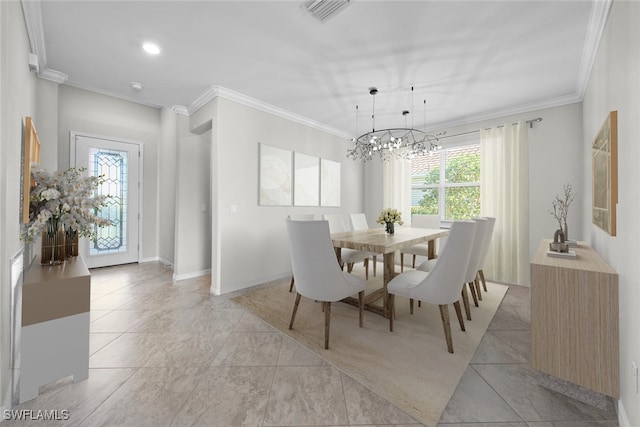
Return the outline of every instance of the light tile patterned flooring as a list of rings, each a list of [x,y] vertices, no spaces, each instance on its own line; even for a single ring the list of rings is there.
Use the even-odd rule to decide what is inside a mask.
[[[13,409],[69,410],[70,420],[54,421],[50,425],[213,426],[420,426],[418,422],[230,300],[234,295],[215,297],[209,294],[209,276],[174,283],[171,270],[156,262],[92,270],[90,365],[90,379],[74,384],[67,378],[41,388],[39,397]],[[530,325],[528,288],[513,286],[509,290],[440,420],[438,427],[618,427],[613,403],[603,411],[543,388],[536,383],[534,373],[529,367]],[[44,421],[4,421],[6,425],[45,425]]]

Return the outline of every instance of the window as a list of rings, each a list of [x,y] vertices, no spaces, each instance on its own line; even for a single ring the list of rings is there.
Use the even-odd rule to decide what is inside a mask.
[[[411,191],[412,213],[423,214],[439,214],[442,220],[460,220],[478,217],[480,213],[480,147],[478,142],[470,144],[453,146],[442,150],[431,155],[419,156],[412,159],[412,172]]]

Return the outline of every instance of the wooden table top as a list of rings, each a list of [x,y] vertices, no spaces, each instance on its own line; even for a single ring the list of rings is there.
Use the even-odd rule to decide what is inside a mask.
[[[443,229],[435,229],[404,227],[396,227],[393,235],[386,234],[383,227],[365,230],[351,231],[331,234],[334,247],[346,248],[378,253],[389,253],[418,244],[427,242],[447,235],[449,230]]]

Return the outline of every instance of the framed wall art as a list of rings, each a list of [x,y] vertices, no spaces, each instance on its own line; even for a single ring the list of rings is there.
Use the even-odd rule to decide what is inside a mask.
[[[321,206],[332,207],[339,207],[341,200],[341,163],[325,159],[321,159]]]
[[[320,160],[318,157],[296,152],[294,154],[294,206],[319,206],[320,181],[320,168],[319,164]]]
[[[611,111],[598,132],[592,144],[592,222],[597,226],[612,236],[616,236],[616,207],[618,199],[618,176],[617,147],[617,111]]]
[[[24,154],[23,177],[22,206],[22,222],[26,224],[29,220],[30,191],[35,184],[31,178],[31,167],[32,163],[40,164],[40,142],[34,125],[31,117],[25,117],[24,130]]]
[[[259,143],[259,205],[266,206],[292,206],[292,151]]]

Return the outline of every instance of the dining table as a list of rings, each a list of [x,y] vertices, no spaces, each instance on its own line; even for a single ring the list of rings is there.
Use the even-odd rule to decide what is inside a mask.
[[[365,295],[364,304],[366,310],[388,317],[388,297],[387,286],[396,274],[395,269],[395,252],[414,245],[424,243],[428,244],[428,258],[435,258],[435,240],[448,234],[448,229],[440,229],[405,227],[396,227],[394,234],[388,234],[384,228],[375,228],[335,233],[330,235],[339,260],[342,248],[354,249],[383,255],[383,286]],[[347,298],[345,302],[357,305],[357,298]],[[382,307],[377,302],[382,299]]]

